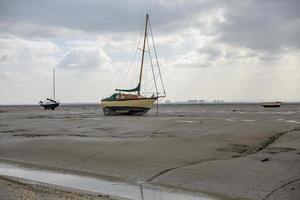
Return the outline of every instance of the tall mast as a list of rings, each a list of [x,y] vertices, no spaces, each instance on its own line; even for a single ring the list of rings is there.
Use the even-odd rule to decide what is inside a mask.
[[[53,100],[55,100],[55,68],[53,68]]]
[[[144,60],[145,47],[147,34],[148,19],[149,17],[147,13],[146,18],[145,28],[144,39],[143,44],[142,55],[141,66],[140,73],[139,82],[138,87],[139,85],[138,95],[140,95],[141,83],[142,79],[142,75]]]

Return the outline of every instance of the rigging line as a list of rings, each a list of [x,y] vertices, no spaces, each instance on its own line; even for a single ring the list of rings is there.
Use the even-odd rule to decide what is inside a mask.
[[[151,83],[153,83],[153,79],[150,80],[146,79],[148,80],[143,80],[143,85],[146,86],[147,86]],[[156,75],[155,78],[156,78],[160,76]]]
[[[131,68],[133,68],[132,66],[134,62],[134,59],[138,57],[138,52],[136,48],[135,52],[131,58],[129,62],[129,59],[126,65],[127,70],[126,71],[125,76],[124,74],[122,78],[119,82],[117,86],[119,87],[120,85],[125,79],[129,73],[129,71],[130,71],[134,70]],[[141,30],[138,35],[139,35],[139,39],[136,46],[138,47],[141,41],[141,37],[140,36],[142,32]]]
[[[131,65],[133,62],[133,61],[137,54],[137,52],[136,50],[132,57],[130,58],[126,61],[125,67],[126,69],[125,75],[124,73],[123,75],[119,81],[117,85],[118,88],[120,85],[124,80],[132,69]]]
[[[125,75],[123,75],[121,79],[119,81],[117,85],[117,87],[120,87],[121,84],[125,79],[129,73],[131,70],[132,72],[132,67],[130,67],[131,64],[136,56],[137,52],[136,50],[135,53],[130,62],[130,63],[127,64],[125,68],[127,69],[125,73]]]
[[[149,83],[152,83],[152,80],[147,80],[149,81],[145,81],[144,80],[143,85],[147,86]],[[159,77],[158,73],[156,76],[155,74],[155,78],[158,78]]]
[[[148,71],[146,72],[149,72],[144,74],[149,74],[147,73],[151,74],[151,79],[147,79],[149,78],[143,80],[143,84],[142,82],[143,87],[148,87],[148,89],[150,85],[153,89],[155,87],[153,83],[154,83],[153,79],[154,81],[153,75],[151,70],[150,72],[150,68],[152,67],[148,66],[150,67],[146,67]],[[156,84],[157,82],[157,80],[160,78],[158,72],[156,73],[155,69],[153,66],[154,72],[154,74],[156,81]],[[151,65],[150,64],[150,63],[147,58],[147,64]],[[157,84],[157,86],[159,92],[159,85]]]
[[[138,52],[137,48],[138,48],[140,44],[142,39],[141,34],[142,36],[143,31],[142,26],[143,28],[143,24],[141,24],[139,28],[139,30],[138,34],[137,34],[132,37],[135,38],[136,38],[136,35],[137,35],[139,39],[138,38],[138,43],[137,41],[136,45],[133,43],[132,42],[132,46],[136,46],[136,47],[135,53],[133,55],[132,53],[131,59],[129,55],[128,58],[126,62],[126,70],[127,68],[125,75],[123,75],[117,84],[117,86],[118,88],[125,79],[129,73],[130,70],[132,70],[132,67],[129,66],[134,64],[133,63],[134,60],[137,56],[137,52]],[[133,40],[132,38],[131,42]]]
[[[157,96],[158,94],[158,90],[156,80],[154,71],[153,66],[152,58],[150,49],[149,44],[149,40],[147,36],[147,45],[149,53],[149,56],[151,67],[153,77],[156,91]]]
[[[156,91],[155,87],[153,83],[153,79],[151,78],[152,79],[145,82],[143,82],[143,87],[144,87],[148,90],[154,91],[153,90],[153,88],[155,93]],[[146,91],[145,89],[144,93]],[[150,84],[151,83],[153,84]]]
[[[163,89],[165,95],[166,95],[165,90],[165,89],[161,73],[160,68],[160,66],[158,60],[157,53],[155,45],[153,36],[152,27],[150,21],[149,22],[149,27],[151,35],[153,45],[156,59],[159,73],[161,81],[161,82]]]
[[[117,81],[116,77],[112,78],[110,82],[109,83],[105,88],[106,88],[105,91],[106,94],[109,88],[111,90],[112,85],[114,85],[118,87],[124,80],[129,72],[131,68],[130,69],[129,65],[136,56],[137,52],[133,53],[135,54],[129,53],[131,54],[127,53],[126,58],[124,63],[126,71],[121,77],[120,75]],[[129,41],[137,41],[137,38],[140,42],[140,35],[141,31],[140,29],[142,28],[139,28],[140,31],[137,32],[132,34],[131,37],[132,39]],[[135,47],[136,43],[134,42],[130,43],[132,44],[128,44],[131,46],[130,49],[132,48],[132,50],[134,45]],[[142,23],[140,26],[141,27]]]
[[[55,68],[53,68],[53,100],[55,100]]]
[[[151,92],[152,94],[157,92],[156,91],[152,75],[152,71],[151,73],[150,70],[151,67],[149,65],[149,73],[145,73],[145,77],[146,77],[148,78],[144,78],[142,82],[143,88],[145,89],[142,89],[142,93],[149,93]]]
[[[160,78],[159,73],[154,70],[156,80],[157,79],[159,79]],[[145,81],[143,81],[143,84],[147,84],[151,82],[153,82],[152,78],[151,80]],[[160,85],[156,85],[158,86]],[[154,67],[154,69],[155,69],[155,68]],[[160,87],[158,87],[158,88],[159,88]]]

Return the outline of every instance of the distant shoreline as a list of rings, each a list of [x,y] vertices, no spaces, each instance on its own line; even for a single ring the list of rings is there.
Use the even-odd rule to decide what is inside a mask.
[[[180,102],[176,102],[172,103],[159,103],[159,105],[235,105],[239,104],[246,105],[251,105],[260,104],[263,102],[224,102],[220,103],[210,102],[196,103]],[[68,106],[85,105],[100,105],[100,103],[96,102],[90,102],[86,103],[61,103],[61,106]],[[38,104],[0,104],[0,106],[41,106]],[[296,104],[300,104],[300,101],[293,101],[289,102],[281,102],[284,104],[292,104],[292,105]]]

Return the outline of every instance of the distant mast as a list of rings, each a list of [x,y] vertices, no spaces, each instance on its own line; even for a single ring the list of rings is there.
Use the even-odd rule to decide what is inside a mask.
[[[55,68],[53,68],[53,100],[55,100]]]
[[[46,110],[55,110],[55,108],[59,106],[60,103],[56,101],[55,100],[55,94],[56,96],[55,91],[55,68],[53,68],[53,72],[52,77],[53,79],[52,84],[53,94],[52,98],[46,98],[46,100],[44,101],[40,101],[39,104]]]

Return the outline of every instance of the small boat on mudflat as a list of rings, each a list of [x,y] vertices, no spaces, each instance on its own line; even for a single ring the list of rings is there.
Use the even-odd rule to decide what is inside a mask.
[[[276,101],[278,102],[265,102],[261,103],[262,106],[266,108],[273,108],[280,107],[282,103],[283,102]]]
[[[55,107],[56,109],[59,105],[60,104],[56,101],[52,99],[48,98],[47,97],[46,101],[40,101],[39,104],[46,110],[55,110]]]
[[[54,109],[58,107],[60,103],[55,100],[55,68],[53,68],[53,99],[49,98],[45,98],[47,99],[44,101],[39,101],[40,106],[41,106],[46,110],[56,110]]]

